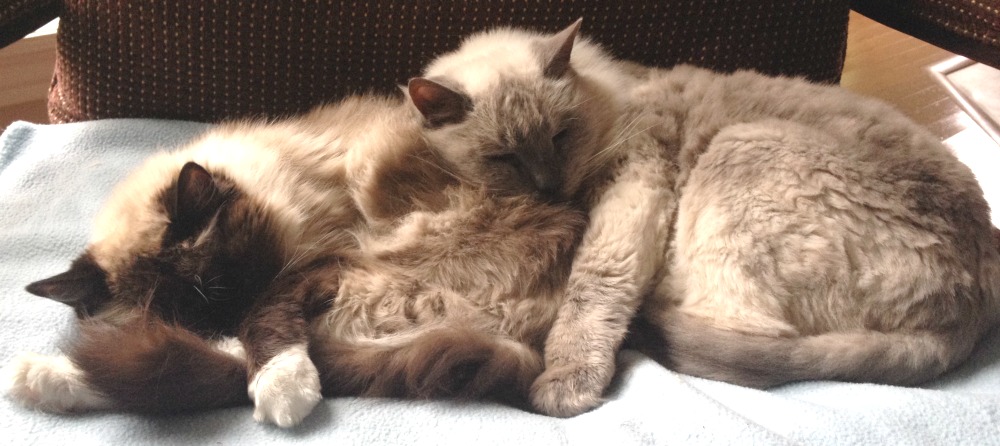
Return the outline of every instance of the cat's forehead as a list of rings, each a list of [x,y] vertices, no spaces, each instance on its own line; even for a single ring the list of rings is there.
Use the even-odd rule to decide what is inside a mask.
[[[501,122],[510,121],[512,117],[531,117],[538,119],[560,115],[570,109],[573,101],[573,90],[566,81],[551,80],[543,82],[536,79],[532,80],[515,78],[511,79],[500,79],[497,84],[482,94],[482,98],[479,102],[478,110],[487,114],[496,114],[502,116]]]
[[[440,77],[447,78],[459,83],[467,93],[474,97],[481,95],[493,89],[504,79],[519,78],[527,79],[540,77],[543,72],[542,64],[535,50],[541,35],[519,30],[498,29],[469,37],[458,50],[441,56],[429,65],[425,73],[427,77]]]
[[[161,235],[169,221],[159,204],[161,192],[167,188],[176,176],[180,169],[181,162],[171,153],[160,153],[152,157],[120,183],[115,188],[95,217],[89,243],[89,248],[98,264],[107,271],[116,272],[122,262],[139,252],[150,252],[156,249]]]

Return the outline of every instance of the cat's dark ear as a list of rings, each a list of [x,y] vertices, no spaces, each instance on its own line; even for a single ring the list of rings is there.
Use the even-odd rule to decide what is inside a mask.
[[[572,24],[558,33],[544,41],[541,48],[543,59],[545,64],[543,73],[547,78],[557,79],[563,77],[570,67],[570,58],[577,34],[584,19],[580,18]]]
[[[472,101],[466,95],[426,78],[411,78],[407,85],[409,99],[425,119],[428,126],[432,128],[447,124],[461,122],[472,108]]]
[[[32,294],[66,304],[75,308],[79,314],[91,311],[112,298],[106,280],[106,273],[92,258],[89,254],[83,254],[75,260],[67,271],[30,284],[26,287],[26,291]]]
[[[194,162],[188,162],[182,167],[177,180],[173,202],[172,224],[178,233],[188,235],[203,225],[218,209],[224,198],[217,182],[205,168]]]

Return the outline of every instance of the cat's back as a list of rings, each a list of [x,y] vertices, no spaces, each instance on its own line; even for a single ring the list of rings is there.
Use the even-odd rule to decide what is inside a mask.
[[[114,188],[95,217],[89,247],[99,262],[103,259],[126,259],[138,254],[155,252],[170,219],[169,212],[163,205],[177,181],[183,166],[189,162],[197,163],[211,172],[232,182],[243,192],[270,198],[271,204],[279,207],[288,205],[288,198],[281,198],[279,191],[289,190],[295,179],[284,166],[287,162],[281,152],[286,145],[279,145],[274,142],[296,136],[289,131],[276,129],[265,122],[244,121],[222,124],[212,128],[183,147],[158,152],[144,161]],[[104,264],[105,269],[113,269],[114,265]]]
[[[973,173],[929,133],[886,104],[830,86],[813,84],[799,79],[775,78],[749,72],[722,74],[686,67],[650,75],[649,89],[655,86],[672,108],[673,142],[681,147],[682,178],[677,187],[681,192],[676,239],[679,259],[692,259],[675,272],[677,289],[698,297],[690,302],[716,302],[711,296],[736,296],[736,291],[691,291],[714,288],[685,278],[696,277],[682,268],[732,270],[731,266],[708,266],[716,258],[739,258],[744,278],[733,283],[754,283],[760,287],[742,306],[720,301],[704,314],[723,314],[736,308],[769,308],[775,319],[786,319],[805,333],[840,328],[925,328],[972,320],[994,311],[998,300],[995,273],[1000,262],[993,238],[988,205]],[[919,303],[938,299],[951,303],[933,311]],[[720,252],[708,257],[691,254],[709,247]]]
[[[288,224],[310,232],[310,221],[327,220],[327,224],[313,225],[315,231],[325,231],[332,225],[351,227],[358,215],[351,192],[369,169],[386,152],[406,150],[420,140],[399,99],[360,96],[318,107],[303,115],[278,121],[242,120],[218,124],[183,147],[159,152],[146,160],[115,187],[96,217],[91,241],[98,258],[123,258],[127,252],[151,252],[158,248],[155,242],[166,226],[168,217],[161,205],[163,196],[176,181],[185,162],[194,162],[236,184],[239,189],[266,202],[269,209],[283,216]]]
[[[922,158],[940,160],[951,157],[931,134],[889,104],[851,92],[834,85],[820,84],[797,78],[774,76],[743,70],[731,73],[722,73],[685,65],[668,69],[650,69],[645,76],[638,80],[631,91],[631,101],[663,118],[663,134],[669,135],[682,151],[682,161],[690,165],[720,131],[730,125],[768,120],[784,120],[825,132],[841,142],[835,146],[860,160],[879,157],[885,160],[894,158],[905,159]]]
[[[804,172],[822,170],[826,164],[857,192],[867,190],[907,204],[917,213],[933,212],[960,228],[968,218],[956,216],[975,211],[977,224],[988,207],[973,172],[929,132],[886,103],[850,92],[836,86],[812,83],[798,78],[775,77],[749,71],[720,73],[689,66],[682,66],[671,69],[652,69],[632,92],[633,101],[658,117],[657,127],[652,130],[663,146],[675,149],[679,170],[677,190],[687,185],[687,176],[720,135],[733,126],[752,125],[775,137],[781,137],[784,128],[803,128],[823,142],[795,157],[788,151],[773,157],[775,164],[767,168]],[[717,153],[731,164],[738,157],[744,163],[757,164],[759,154]],[[728,132],[723,138],[732,140],[734,132]],[[767,165],[758,163],[758,171]]]

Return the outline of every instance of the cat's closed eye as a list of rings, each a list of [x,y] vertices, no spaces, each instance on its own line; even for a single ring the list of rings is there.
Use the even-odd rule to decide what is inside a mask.
[[[556,132],[552,137],[552,143],[555,148],[559,148],[563,147],[567,141],[569,135],[569,131],[566,127]]]
[[[517,154],[513,153],[501,153],[497,154],[490,154],[484,156],[485,160],[489,162],[499,164],[503,164],[516,167],[521,165],[521,159]]]

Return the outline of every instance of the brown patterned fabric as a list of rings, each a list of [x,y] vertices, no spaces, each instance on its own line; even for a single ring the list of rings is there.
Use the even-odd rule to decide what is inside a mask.
[[[18,40],[44,25],[58,16],[59,1],[54,0],[0,0],[0,48]]]
[[[926,41],[954,53],[962,55],[1000,69],[1000,1],[994,0],[853,0],[852,7],[859,13],[888,26]]]
[[[846,43],[848,0],[770,0],[748,1],[712,0],[413,0],[337,1],[293,0],[64,0],[62,5],[55,78],[49,99],[50,119],[54,122],[123,117],[145,117],[211,121],[237,117],[286,115],[354,92],[391,91],[414,75],[435,55],[455,48],[464,35],[490,27],[507,24],[554,32],[583,16],[583,32],[624,58],[664,67],[684,61],[721,70],[751,67],[768,73],[802,75],[818,81],[835,82],[839,79]]]

